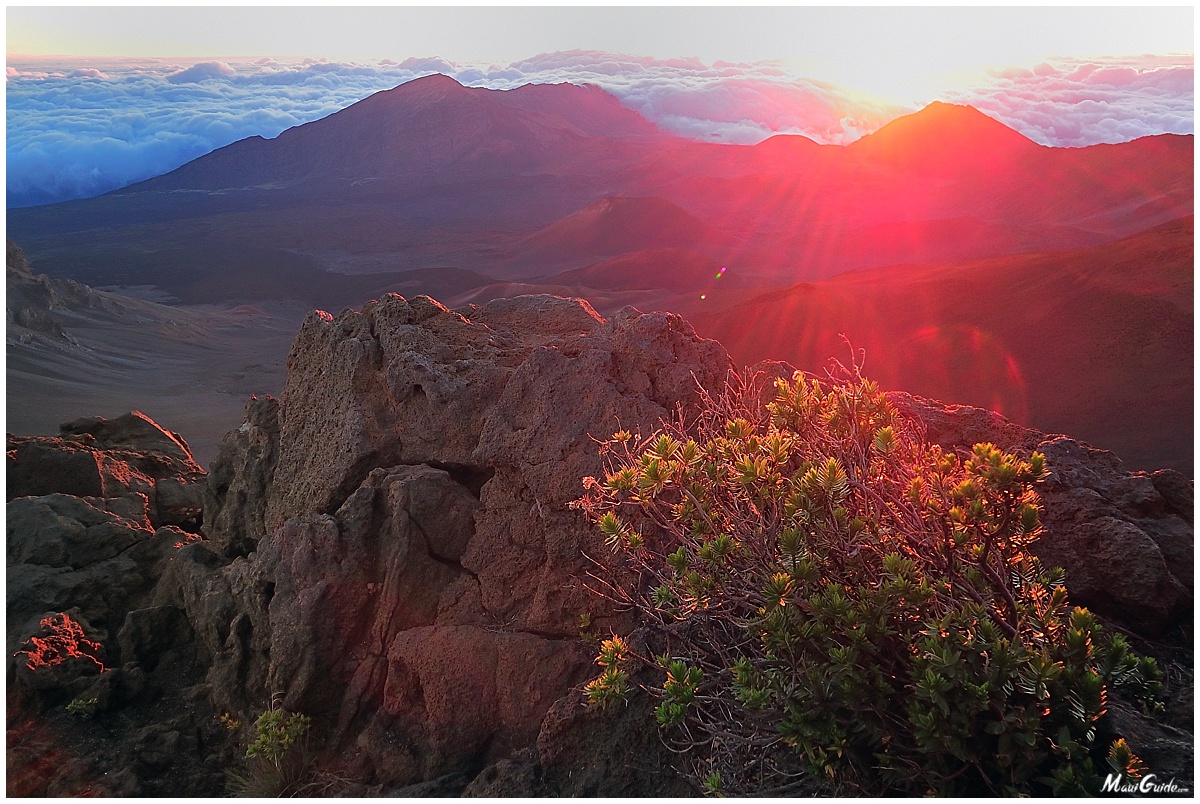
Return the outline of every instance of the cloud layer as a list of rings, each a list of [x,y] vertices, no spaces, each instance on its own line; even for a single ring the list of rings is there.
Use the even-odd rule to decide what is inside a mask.
[[[1119,142],[1161,133],[1191,134],[1194,126],[1194,70],[1192,61],[1149,56],[1136,59],[1057,59],[1041,63],[1030,69],[1013,69],[993,74],[989,82],[969,92],[948,93],[947,100],[969,103],[1041,144],[1070,147]]]
[[[344,64],[312,59],[287,64],[267,59],[250,62],[97,59],[56,62],[10,59],[7,71],[7,206],[26,206],[95,195],[162,173],[226,144],[254,134],[272,138],[288,127],[324,117],[372,93],[433,72],[447,73],[466,85],[505,89],[528,83],[569,82],[598,84],[663,128],[685,136],[720,142],[755,143],[775,133],[803,134],[823,143],[846,144],[913,109],[802,76],[778,63],[737,64],[686,59],[663,60],[590,51],[544,54],[507,65],[459,65],[436,57]],[[1191,57],[1056,61],[982,76],[976,86],[928,98],[972,104],[1042,144],[1071,146],[1121,141],[1159,132],[1193,132],[1193,66]]]

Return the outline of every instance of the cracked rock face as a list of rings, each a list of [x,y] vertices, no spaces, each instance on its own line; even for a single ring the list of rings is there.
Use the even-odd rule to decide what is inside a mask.
[[[484,764],[533,744],[552,705],[591,674],[591,652],[578,641],[581,614],[588,614],[598,634],[620,625],[619,617],[583,586],[599,543],[581,514],[567,507],[580,494],[580,479],[601,470],[595,442],[620,428],[648,432],[677,409],[697,403],[699,386],[717,387],[732,365],[720,345],[699,338],[679,316],[626,310],[605,321],[584,302],[545,296],[500,300],[454,313],[424,296],[408,300],[393,295],[337,317],[315,312],[303,323],[289,358],[287,383],[280,400],[252,400],[245,425],[226,439],[212,473],[205,511],[212,543],[189,547],[172,567],[159,604],[183,606],[214,661],[209,675],[216,705],[244,712],[280,693],[286,707],[309,713],[326,728],[331,744],[354,753],[363,772],[375,785],[400,786],[459,772],[470,778]]]

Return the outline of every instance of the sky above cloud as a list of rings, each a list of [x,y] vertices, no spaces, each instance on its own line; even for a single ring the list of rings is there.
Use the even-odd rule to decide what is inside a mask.
[[[532,82],[566,81],[599,85],[660,126],[681,135],[722,142],[755,143],[775,133],[803,134],[820,142],[845,144],[935,99],[971,104],[1045,145],[1075,146],[1127,140],[1147,134],[1192,132],[1194,111],[1191,9],[1165,9],[1174,22],[1187,21],[1187,35],[1152,12],[1133,18],[1102,9],[1088,17],[1091,37],[1052,36],[1055,24],[1067,31],[1082,18],[1070,9],[882,9],[746,9],[592,9],[356,9],[136,9],[7,9],[7,199],[9,207],[91,196],[162,173],[223,145],[254,134],[272,138],[289,127],[326,116],[374,92],[438,71],[469,85],[505,89]],[[585,46],[528,56],[510,50],[552,41]],[[1017,22],[1028,29],[1003,50],[994,45]],[[308,56],[265,56],[308,45]],[[307,40],[300,34],[325,25],[324,40]],[[348,24],[354,14],[393,13]]]

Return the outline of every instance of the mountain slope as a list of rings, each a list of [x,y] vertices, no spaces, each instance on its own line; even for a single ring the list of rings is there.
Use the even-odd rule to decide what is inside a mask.
[[[766,287],[907,261],[961,260],[1102,243],[1193,213],[1191,138],[1166,135],[1116,145],[1071,149],[1041,147],[972,108],[936,103],[848,146],[822,146],[800,137],[774,137],[756,146],[719,145],[689,140],[661,131],[600,89],[562,84],[528,86],[506,91],[464,87],[444,76],[429,76],[372,96],[326,118],[286,131],[274,140],[244,139],[165,175],[100,198],[8,212],[9,232],[38,260],[41,270],[97,284],[153,284],[181,297],[206,286],[235,298],[312,285],[319,305],[342,304],[323,271],[388,272],[455,266],[508,283],[622,254],[618,247],[549,236],[550,228],[566,214],[612,198],[655,198],[679,211],[660,228],[634,215],[619,221],[628,233],[605,236],[629,253],[657,247],[693,249]]]
[[[524,239],[516,247],[525,255],[564,258],[583,256],[606,257],[649,248],[681,248],[697,246],[714,237],[708,225],[671,202],[661,198],[609,197],[600,200],[559,220]]]
[[[377,93],[327,117],[285,131],[272,141],[257,137],[235,143],[165,175],[116,192],[123,194],[163,190],[210,190],[314,184],[325,190],[340,190],[356,182],[429,179],[447,171],[514,173],[541,166],[584,150],[589,139],[652,140],[662,135],[645,119],[620,105],[613,97],[594,88],[569,85],[529,86],[508,92],[463,86],[444,75],[432,75]]]
[[[1065,432],[1116,452],[1130,465],[1141,468],[1173,467],[1191,474],[1193,430],[1193,219],[1188,217],[1101,247],[1000,257],[963,264],[898,266],[851,273],[820,282],[799,284],[712,314],[691,316],[698,332],[721,341],[741,363],[780,358],[808,370],[819,370],[829,358],[850,359],[842,335],[866,353],[866,372],[883,385],[945,400],[995,409],[1018,421],[1051,432]]]

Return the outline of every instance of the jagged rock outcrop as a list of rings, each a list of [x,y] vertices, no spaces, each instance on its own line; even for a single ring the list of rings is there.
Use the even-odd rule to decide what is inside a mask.
[[[1048,536],[1031,546],[1034,552],[1046,565],[1063,567],[1072,600],[1146,635],[1158,635],[1190,616],[1194,600],[1193,494],[1191,481],[1177,471],[1166,469],[1150,473],[1125,471],[1116,455],[1060,435],[1049,435],[1016,425],[993,412],[965,406],[942,404],[895,392],[890,396],[902,409],[924,422],[927,439],[948,449],[969,450],[974,443],[989,441],[1008,451],[1045,453],[1050,476],[1039,488]]]
[[[34,276],[24,252],[10,240],[6,244],[6,344],[29,343],[39,339],[62,345],[73,346],[75,341],[52,316],[51,309],[60,305],[59,298],[50,280],[44,276]]]
[[[222,740],[205,699],[184,693],[203,678],[195,659],[195,638],[181,609],[151,604],[163,572],[186,544],[197,540],[205,476],[183,440],[137,411],[111,420],[93,417],[64,424],[61,437],[9,437],[6,527],[6,624],[10,795],[94,795],[181,794],[187,790],[220,792],[223,784],[203,764],[219,753]],[[154,728],[181,749],[140,765],[142,754],[162,749],[139,744],[136,732]],[[120,709],[121,719],[101,727],[93,718]],[[200,753],[197,728],[208,728],[208,750]]]
[[[198,537],[206,477],[179,435],[167,431],[138,411],[109,420],[96,416],[63,424],[61,437],[8,437],[6,539],[7,583],[7,636],[10,657],[22,643],[38,633],[41,618],[75,608],[99,637],[115,636],[126,614],[149,596],[172,549]]]
[[[197,531],[203,506],[205,475],[178,434],[166,431],[138,410],[113,419],[87,417],[63,424],[60,437],[7,436],[7,499],[60,493],[78,497],[103,499],[102,508],[120,507],[124,512],[144,508],[144,517],[150,526],[174,525]]]
[[[21,344],[38,344],[57,349],[81,350],[79,343],[63,324],[75,320],[78,313],[85,311],[98,311],[114,316],[126,316],[135,313],[120,296],[100,291],[70,279],[49,277],[43,274],[34,274],[22,249],[10,240],[6,243],[6,343],[10,346]]]
[[[616,612],[584,587],[595,543],[582,516],[568,507],[580,492],[580,478],[600,470],[594,439],[621,427],[650,431],[659,419],[698,400],[698,387],[722,382],[731,365],[720,345],[698,338],[678,316],[627,311],[604,321],[583,301],[528,296],[453,313],[430,299],[390,296],[335,318],[315,312],[303,324],[289,360],[289,379],[280,401],[252,401],[244,428],[228,437],[214,469],[206,517],[213,544],[189,547],[172,569],[160,603],[184,607],[212,657],[211,680],[219,705],[243,709],[280,693],[286,705],[322,719],[332,742],[357,751],[360,768],[377,784],[401,786],[455,772],[473,776],[482,766],[535,742],[550,707],[591,672],[591,656],[578,640],[581,614],[592,615],[593,629],[615,623]],[[223,567],[217,555],[247,555]]]

